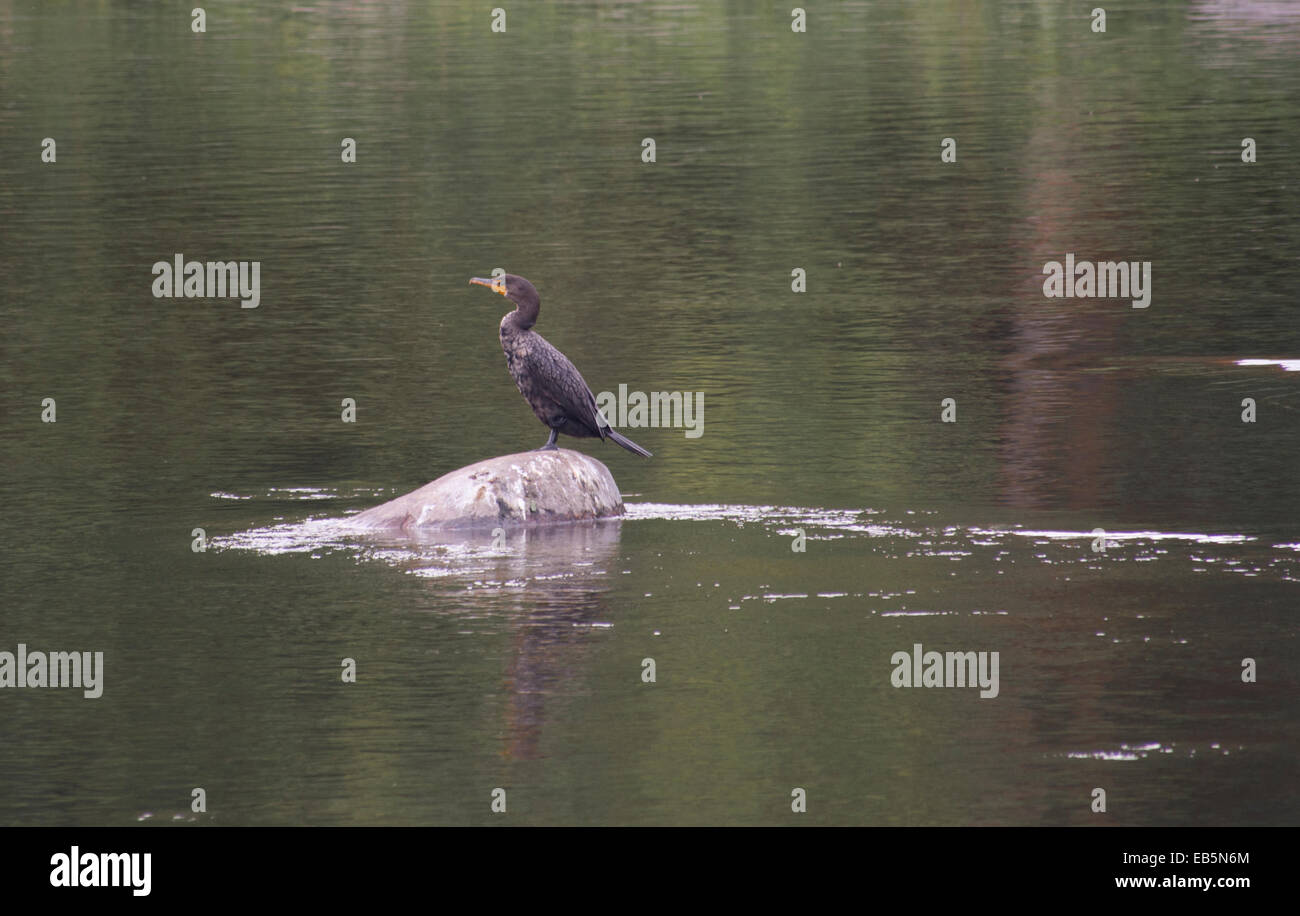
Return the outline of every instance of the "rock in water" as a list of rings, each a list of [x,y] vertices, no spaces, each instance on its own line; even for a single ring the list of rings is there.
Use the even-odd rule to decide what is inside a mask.
[[[493,527],[599,518],[622,515],[624,509],[619,490],[606,465],[578,451],[558,449],[513,454],[492,458],[455,470],[412,492],[362,512],[346,520],[350,526],[367,529],[409,530],[431,528]]]

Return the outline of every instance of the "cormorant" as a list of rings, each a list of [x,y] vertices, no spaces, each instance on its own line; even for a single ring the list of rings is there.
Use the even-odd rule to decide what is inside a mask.
[[[471,278],[469,283],[485,286],[506,297],[515,304],[515,309],[504,316],[500,324],[500,340],[507,359],[508,368],[520,392],[538,417],[550,430],[548,441],[540,449],[555,449],[558,433],[580,438],[608,438],[629,451],[650,458],[651,453],[613,429],[598,410],[594,396],[580,373],[566,356],[531,329],[538,319],[540,299],[535,287],[523,277],[507,274],[495,279]]]

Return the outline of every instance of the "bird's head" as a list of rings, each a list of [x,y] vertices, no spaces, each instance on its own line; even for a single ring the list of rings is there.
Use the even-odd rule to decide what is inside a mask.
[[[539,305],[539,296],[534,286],[527,279],[511,274],[505,274],[491,279],[477,277],[471,278],[470,284],[485,286],[504,296],[513,302],[515,306],[523,311],[527,311]]]

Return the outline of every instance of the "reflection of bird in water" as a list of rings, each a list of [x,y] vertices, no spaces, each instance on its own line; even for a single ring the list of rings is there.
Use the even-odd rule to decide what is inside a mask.
[[[536,415],[550,430],[549,440],[541,449],[555,449],[558,433],[579,438],[608,438],[629,451],[650,458],[651,453],[614,430],[599,412],[593,394],[578,370],[565,355],[531,329],[537,320],[540,309],[540,298],[534,286],[524,278],[507,274],[495,279],[471,278],[470,283],[486,286],[511,300],[516,308],[504,316],[500,324],[500,337],[510,372],[519,390]]]
[[[493,715],[504,758],[515,760],[544,760],[543,744],[555,721],[564,721],[571,698],[592,692],[589,683],[598,675],[596,666],[608,645],[597,628],[616,618],[613,586],[620,555],[621,522],[614,518],[509,530],[504,552],[486,530],[429,532],[440,546],[437,552],[456,572],[422,580],[429,592],[447,597],[458,615],[477,620],[491,619],[502,635],[511,634],[498,696],[500,719]],[[444,551],[440,547],[460,543],[475,560],[467,565],[464,551]],[[503,584],[525,582],[523,589]],[[502,585],[484,587],[484,580]]]

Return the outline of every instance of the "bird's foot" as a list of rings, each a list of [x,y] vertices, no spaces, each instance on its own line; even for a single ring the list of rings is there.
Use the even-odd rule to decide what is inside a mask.
[[[538,449],[539,451],[548,450],[553,450],[557,449],[558,428],[554,427],[551,427],[550,434],[546,444]]]

